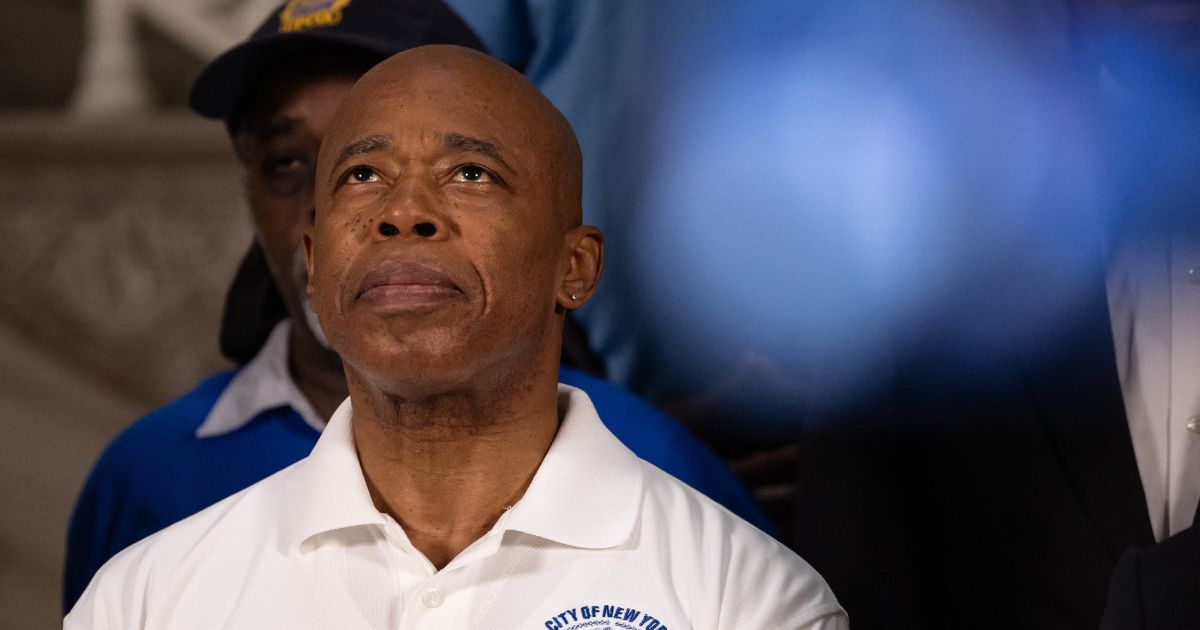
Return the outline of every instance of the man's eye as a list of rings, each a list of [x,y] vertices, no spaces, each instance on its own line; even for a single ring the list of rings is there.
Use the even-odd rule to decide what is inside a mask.
[[[263,163],[263,173],[269,177],[293,174],[306,168],[306,164],[305,160],[297,156],[291,155],[280,155],[276,156],[267,156]]]
[[[274,194],[283,195],[295,195],[307,185],[312,183],[313,175],[310,161],[305,156],[289,153],[265,155],[260,163],[260,174],[262,183]]]
[[[347,171],[346,180],[349,183],[367,183],[377,181],[378,177],[374,169],[366,166],[357,166]]]
[[[492,177],[489,171],[480,166],[468,164],[458,168],[454,178],[457,181],[462,181],[476,183],[492,181]]]

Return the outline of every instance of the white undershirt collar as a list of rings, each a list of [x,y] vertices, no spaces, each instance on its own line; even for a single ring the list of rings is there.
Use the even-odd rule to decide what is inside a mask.
[[[288,367],[288,337],[291,323],[285,319],[275,326],[265,344],[249,363],[240,369],[219,397],[207,416],[194,434],[200,439],[223,435],[241,428],[262,412],[278,407],[287,406],[295,410],[308,425],[318,432],[322,431],[325,425],[324,419],[314,410],[291,376]]]

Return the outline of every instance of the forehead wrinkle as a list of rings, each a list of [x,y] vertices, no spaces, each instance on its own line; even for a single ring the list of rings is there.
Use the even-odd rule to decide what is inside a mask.
[[[386,134],[375,134],[351,143],[343,148],[334,162],[333,169],[352,156],[366,154],[385,149],[391,146],[392,140],[391,136]]]
[[[442,146],[448,149],[481,154],[496,160],[508,169],[515,173],[516,171],[504,158],[500,151],[493,143],[454,132],[440,133]]]

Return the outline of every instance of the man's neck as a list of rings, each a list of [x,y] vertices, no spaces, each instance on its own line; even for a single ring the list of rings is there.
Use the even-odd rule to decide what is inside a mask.
[[[309,332],[293,322],[288,339],[288,369],[297,386],[313,408],[323,419],[328,420],[348,394],[341,362],[334,352],[320,345]]]
[[[356,396],[355,387],[351,388],[354,405],[354,436],[366,480],[377,508],[391,515],[404,529],[411,543],[439,570],[492,527],[502,514],[524,494],[557,432],[556,388],[551,380],[550,385],[527,391],[516,400],[492,397],[474,392],[445,394],[420,400],[405,400],[376,392]]]

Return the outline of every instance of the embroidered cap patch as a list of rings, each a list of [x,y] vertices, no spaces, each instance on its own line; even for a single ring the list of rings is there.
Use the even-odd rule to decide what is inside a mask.
[[[341,22],[344,8],[350,4],[351,0],[289,0],[279,14],[280,26],[280,32],[292,32],[312,28],[333,26]]]

